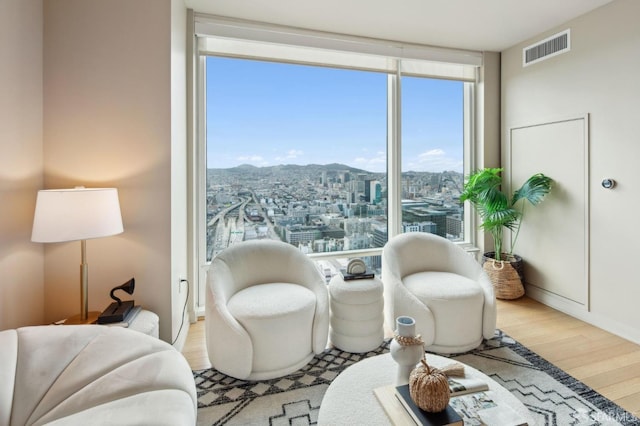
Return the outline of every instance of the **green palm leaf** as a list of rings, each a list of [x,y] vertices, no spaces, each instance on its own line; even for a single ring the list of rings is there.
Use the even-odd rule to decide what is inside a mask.
[[[469,200],[472,204],[483,203],[483,200],[488,196],[487,194],[491,192],[499,192],[499,188],[502,180],[500,176],[501,168],[487,168],[472,174],[469,178],[468,182],[464,185],[464,190],[460,197],[461,201]]]
[[[536,205],[541,202],[545,195],[549,193],[551,187],[552,179],[541,173],[539,173],[530,177],[519,189],[514,192],[511,205],[513,205],[520,200],[528,200],[532,205]]]
[[[483,222],[481,226],[485,229],[493,229],[497,227],[503,227],[508,229],[513,230],[517,227],[517,223],[520,216],[520,213],[516,210],[512,208],[507,208],[503,210],[495,211],[488,215],[483,218]]]

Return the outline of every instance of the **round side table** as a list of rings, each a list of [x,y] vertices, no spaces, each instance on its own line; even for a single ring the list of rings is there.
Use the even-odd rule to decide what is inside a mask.
[[[372,350],[381,345],[384,339],[383,292],[382,282],[378,278],[366,279],[344,280],[341,274],[336,274],[329,283],[330,305],[330,329],[329,336],[330,340],[335,347],[348,352],[361,353]]]

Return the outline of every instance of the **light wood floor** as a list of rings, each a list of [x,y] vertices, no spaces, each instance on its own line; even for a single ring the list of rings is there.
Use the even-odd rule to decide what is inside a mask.
[[[550,308],[531,299],[524,297],[514,301],[498,301],[498,327],[519,342],[633,414],[640,415],[640,346]],[[210,364],[206,353],[204,327],[204,321],[201,320],[190,326],[188,337],[183,352],[193,370],[209,368]]]

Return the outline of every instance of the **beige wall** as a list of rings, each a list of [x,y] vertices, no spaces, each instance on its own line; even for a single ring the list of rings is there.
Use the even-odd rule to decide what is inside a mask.
[[[552,305],[602,327],[636,341],[640,341],[640,312],[637,308],[640,292],[633,266],[636,261],[635,244],[640,238],[637,222],[639,203],[636,196],[640,191],[640,169],[637,163],[640,153],[638,126],[640,82],[637,71],[640,66],[640,26],[636,25],[640,12],[640,3],[635,0],[618,0],[502,53],[502,121],[503,145],[508,143],[509,128],[588,114],[589,121],[588,208],[589,218],[588,251],[588,310],[580,310],[551,295],[540,293],[537,297]],[[525,68],[521,66],[522,48],[567,28],[571,28],[571,51]],[[613,190],[604,190],[599,183],[606,177],[617,179],[619,185]],[[563,262],[563,253],[555,253],[556,262]],[[548,250],[554,251],[553,241],[547,241]],[[577,266],[565,263],[566,269]],[[562,150],[564,145],[559,144],[555,149]]]
[[[41,244],[30,243],[31,230],[36,193],[42,186],[42,11],[42,0],[1,0],[0,6],[0,259],[0,330],[42,323],[44,298],[43,283],[43,271],[44,257]]]
[[[118,188],[125,232],[117,236],[87,241],[89,272],[89,310],[101,311],[110,303],[109,290],[135,276],[136,281],[135,301],[160,315],[160,337],[171,342],[180,324],[173,296],[178,293],[177,276],[185,275],[186,251],[179,235],[186,227],[184,214],[171,212],[183,199],[171,193],[182,192],[184,168],[181,152],[186,141],[184,110],[184,68],[177,65],[184,57],[184,45],[176,34],[184,30],[184,4],[168,0],[57,0],[44,2],[44,185],[47,189],[78,186]],[[45,319],[49,321],[67,317],[79,312],[79,291],[78,268],[80,257],[80,243],[46,244],[45,251]],[[174,35],[171,24],[178,25]]]

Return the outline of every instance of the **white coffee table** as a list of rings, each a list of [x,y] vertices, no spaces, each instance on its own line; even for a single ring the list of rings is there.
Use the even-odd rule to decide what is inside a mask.
[[[370,426],[377,425],[387,426],[392,424],[374,394],[373,389],[395,383],[397,365],[388,353],[360,361],[349,367],[334,379],[325,394],[320,407],[317,425],[366,425]],[[506,389],[489,377],[472,367],[465,365],[465,375],[473,377],[479,377],[487,383],[496,403],[508,405],[520,415],[530,425],[536,425],[528,409],[513,395]],[[427,354],[427,363],[436,367],[441,367],[456,361],[440,356]]]

